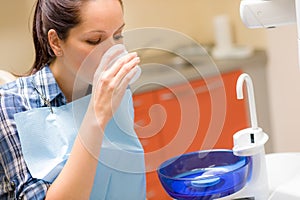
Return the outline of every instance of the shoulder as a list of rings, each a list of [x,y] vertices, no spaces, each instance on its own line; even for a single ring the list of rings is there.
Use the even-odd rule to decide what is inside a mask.
[[[31,83],[30,84],[32,78],[30,76],[26,77],[21,77],[12,82],[8,83],[5,84],[0,86],[0,112],[4,112],[8,115],[27,110],[31,108],[33,103],[33,102],[37,102],[38,98],[34,91],[34,88]],[[11,115],[9,118],[12,117]]]

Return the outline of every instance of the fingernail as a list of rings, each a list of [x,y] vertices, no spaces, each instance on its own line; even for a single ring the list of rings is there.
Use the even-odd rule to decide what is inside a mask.
[[[134,60],[136,62],[140,62],[140,57],[135,57]]]
[[[131,52],[130,54],[134,55],[135,56],[139,55],[136,53],[138,52]]]

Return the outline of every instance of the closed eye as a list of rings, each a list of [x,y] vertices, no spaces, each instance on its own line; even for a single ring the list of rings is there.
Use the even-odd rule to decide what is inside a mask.
[[[87,43],[91,45],[97,45],[101,42],[101,38],[100,38],[96,40],[87,40]]]

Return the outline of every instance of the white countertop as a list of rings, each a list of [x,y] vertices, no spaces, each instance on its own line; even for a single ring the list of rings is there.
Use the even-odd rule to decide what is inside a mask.
[[[299,188],[300,184],[300,152],[292,152],[290,153],[275,153],[266,155],[266,162],[268,175],[270,192],[270,196],[269,200],[296,200],[300,199],[300,192]]]

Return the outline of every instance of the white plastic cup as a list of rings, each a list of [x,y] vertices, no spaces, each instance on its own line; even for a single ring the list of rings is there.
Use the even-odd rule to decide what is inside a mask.
[[[111,59],[111,60],[108,67],[110,67],[120,58],[128,54],[128,52],[123,44],[116,44],[109,48],[104,54],[102,58],[102,59],[101,63],[105,61],[107,59]],[[131,76],[132,72],[136,74],[132,77],[132,78],[129,83],[130,84],[134,83],[140,76],[141,74],[141,70],[140,66],[137,66],[137,70],[136,73],[134,72],[136,71],[132,70],[125,76]],[[111,57],[114,56],[113,58]],[[101,67],[101,64],[100,65]]]

